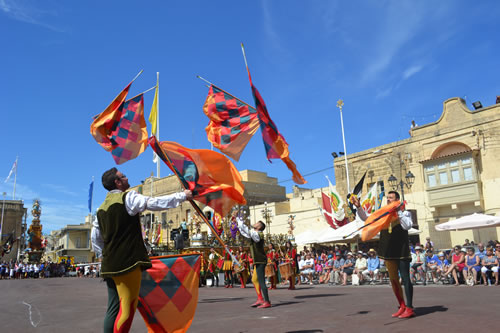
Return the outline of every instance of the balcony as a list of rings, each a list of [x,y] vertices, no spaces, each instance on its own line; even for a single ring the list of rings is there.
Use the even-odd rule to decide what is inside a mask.
[[[480,201],[480,184],[476,181],[470,181],[457,184],[438,186],[427,189],[428,196],[429,200],[429,206],[433,207],[472,202]]]

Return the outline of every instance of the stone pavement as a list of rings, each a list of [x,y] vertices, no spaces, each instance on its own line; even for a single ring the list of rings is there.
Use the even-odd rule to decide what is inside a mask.
[[[406,320],[394,319],[389,315],[396,310],[395,300],[389,285],[375,286],[339,287],[320,286],[301,286],[295,292],[284,289],[269,291],[273,307],[269,309],[255,309],[248,306],[255,301],[255,289],[200,288],[197,311],[189,332],[286,332],[290,333],[323,332],[421,332],[452,331],[456,332],[487,331],[498,331],[500,306],[500,287],[467,286],[414,286],[414,304],[418,317]],[[107,293],[105,284],[99,279],[53,278],[42,280],[0,280],[0,332],[102,332],[102,323],[106,307]],[[137,311],[131,332],[146,332],[145,324]]]

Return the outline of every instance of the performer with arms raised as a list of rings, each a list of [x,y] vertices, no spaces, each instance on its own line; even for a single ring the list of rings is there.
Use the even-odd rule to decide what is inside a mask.
[[[265,281],[265,269],[267,261],[266,253],[264,247],[264,234],[265,224],[261,221],[259,221],[253,225],[251,229],[246,226],[241,218],[237,217],[236,218],[241,235],[250,239],[251,243],[250,249],[253,260],[253,268],[252,283],[254,284],[258,298],[256,302],[251,307],[266,308],[272,307],[268,295],[268,290]],[[235,211],[233,217],[238,213]]]
[[[413,293],[413,286],[410,279],[410,267],[411,255],[409,245],[408,231],[412,226],[412,221],[410,212],[404,210],[404,206],[401,206],[401,210],[398,211],[398,218],[396,222],[393,222],[389,229],[384,229],[380,232],[379,251],[379,257],[385,260],[385,264],[388,271],[393,291],[399,303],[399,310],[391,316],[405,319],[416,316],[412,306]],[[351,200],[356,207],[358,216],[363,220],[367,220],[367,214],[360,206],[359,198],[353,196]],[[387,205],[400,200],[400,196],[398,192],[390,191],[387,196]],[[400,275],[404,286],[406,298],[406,304],[403,295],[401,285],[399,281],[399,275]]]

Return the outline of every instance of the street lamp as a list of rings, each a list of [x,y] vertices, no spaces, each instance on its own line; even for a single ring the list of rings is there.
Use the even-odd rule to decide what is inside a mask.
[[[266,223],[266,227],[268,231],[268,234],[270,234],[270,228],[272,213],[271,214],[271,209],[268,209],[267,204],[267,202],[264,203],[265,207],[265,208],[261,210],[262,217],[265,219]]]
[[[414,183],[415,179],[415,177],[411,171],[408,171],[408,172],[405,177],[406,181],[404,181],[401,179],[398,183],[398,179],[395,176],[391,174],[391,175],[388,179],[388,181],[391,187],[395,190],[399,187],[401,190],[401,194],[403,202],[404,200],[404,189],[405,185],[409,190],[411,188]]]

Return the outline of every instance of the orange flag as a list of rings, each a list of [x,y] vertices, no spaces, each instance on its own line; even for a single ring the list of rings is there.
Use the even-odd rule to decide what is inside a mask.
[[[391,223],[397,221],[398,217],[397,211],[400,205],[400,201],[396,201],[384,206],[370,215],[365,222],[365,227],[362,229],[361,238],[363,242],[370,240],[375,236],[382,230],[387,229]]]

